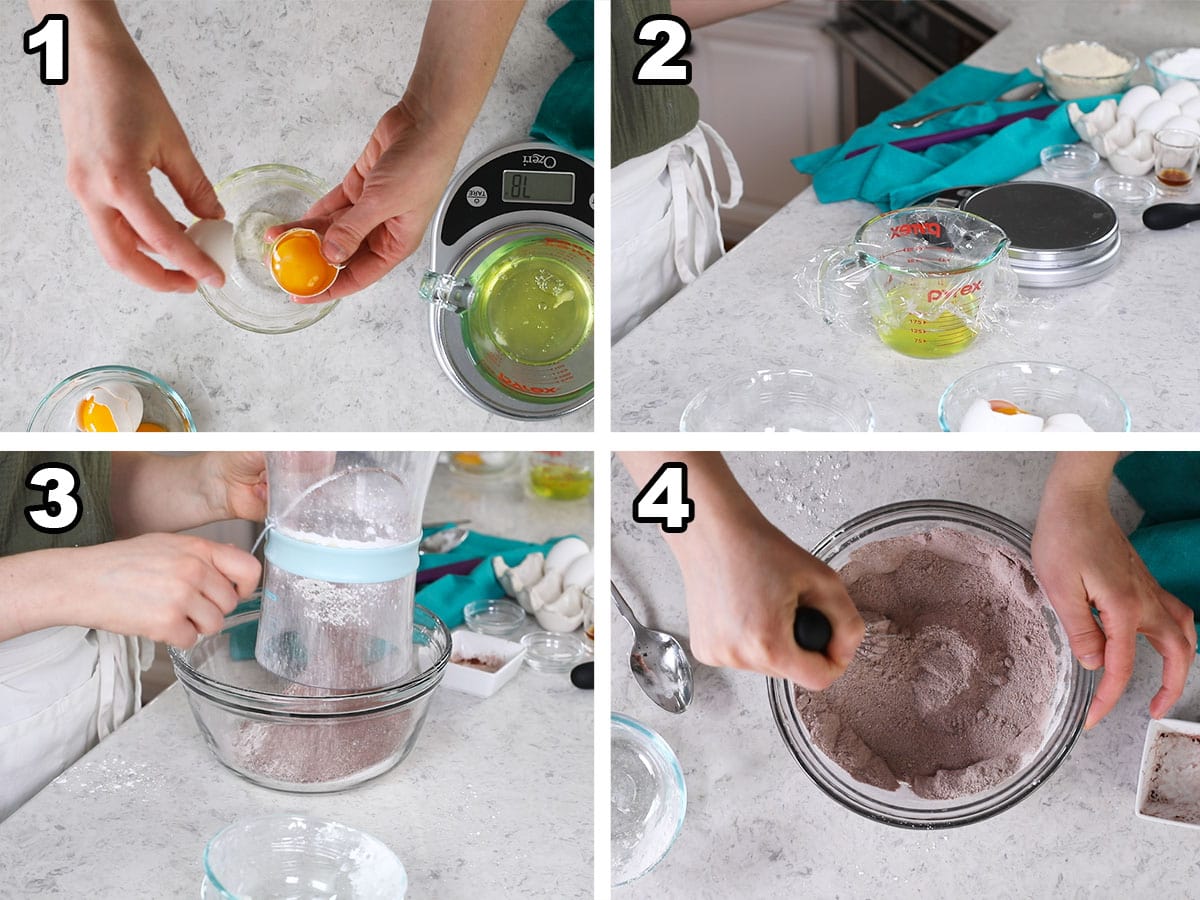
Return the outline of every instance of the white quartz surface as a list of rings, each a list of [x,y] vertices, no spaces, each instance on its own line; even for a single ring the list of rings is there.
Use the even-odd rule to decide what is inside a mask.
[[[697,665],[694,705],[679,717],[657,709],[638,689],[627,669],[631,631],[614,616],[612,708],[657,729],[680,757],[688,790],[687,816],[677,844],[655,870],[614,897],[744,898],[793,896],[858,898],[1003,897],[1124,898],[1138,896],[1196,896],[1194,833],[1134,818],[1134,799],[1150,701],[1162,672],[1157,655],[1140,640],[1134,677],[1114,711],[1094,730],[1083,735],[1058,771],[1019,805],[991,819],[957,829],[917,833],[875,823],[846,810],[818,790],[791,756],[773,721],[763,676]],[[801,546],[811,546],[850,517],[893,501],[926,498],[956,500],[988,508],[1031,529],[1051,457],[1043,454],[811,454],[730,454],[734,474],[770,519]],[[656,528],[631,522],[632,483],[619,464],[613,464],[613,575],[634,610],[652,625],[685,637],[688,632],[681,577]],[[1194,669],[1183,698],[1171,715],[1192,720],[1200,716],[1200,679]],[[1118,487],[1112,493],[1121,526],[1130,529],[1140,516],[1128,494]]]
[[[1084,369],[1113,387],[1128,402],[1135,431],[1187,431],[1200,429],[1200,359],[1193,349],[1200,340],[1200,322],[1185,299],[1196,295],[1194,260],[1199,224],[1168,232],[1149,232],[1137,221],[1121,222],[1125,242],[1120,263],[1101,279],[1076,288],[1034,291],[1045,307],[1035,318],[1011,327],[1008,334],[985,334],[963,353],[944,360],[920,360],[898,355],[872,336],[832,328],[799,299],[792,275],[822,247],[847,243],[858,226],[879,211],[858,201],[822,205],[809,188],[612,349],[614,430],[675,431],[686,404],[703,386],[763,368],[790,367],[824,372],[861,391],[874,407],[877,431],[936,431],[938,397],[955,378],[991,363],[1019,360],[1054,362]],[[1200,4],[1187,0],[1035,2],[1008,1],[989,5],[1011,22],[968,61],[982,67],[1011,71],[1033,66],[1037,51],[1055,41],[1087,37],[1122,46],[1142,56],[1158,47],[1200,45]],[[1186,201],[1200,202],[1200,191],[1193,189]]]
[[[7,285],[0,331],[0,363],[8,379],[0,398],[0,430],[24,430],[38,400],[67,375],[96,365],[127,364],[152,372],[179,390],[202,430],[399,431],[591,430],[591,411],[541,423],[517,422],[488,414],[457,391],[433,356],[426,304],[415,294],[419,277],[430,261],[429,240],[378,284],[344,301],[329,316],[300,333],[266,336],[245,332],[219,318],[198,295],[159,294],[140,287],[106,267],[76,203],[64,185],[64,150],[53,91],[37,82],[37,60],[19,53],[16,45],[0,61],[0,77],[7,86],[7,126],[0,130],[0,222],[5,223],[3,249]],[[299,166],[336,185],[359,155],[380,116],[401,97],[415,59],[428,4],[409,0],[293,0],[265,3],[219,0],[160,3],[128,0],[119,4],[126,23],[172,104],[202,165],[213,183],[237,169],[273,161]],[[461,153],[459,166],[500,145],[527,139],[542,97],[572,57],[543,22],[562,0],[531,0],[521,15],[490,93]],[[32,24],[25,3],[9,2],[0,7],[0,33],[18,36]],[[192,221],[161,177],[154,180],[181,221]]]
[[[543,897],[550,899],[591,896],[593,873],[593,694],[573,688],[566,675],[544,675],[525,668],[493,697],[483,700],[443,688],[434,696],[423,731],[408,758],[382,777],[342,794],[308,795],[274,792],[246,782],[219,764],[204,743],[177,683],[0,825],[0,897],[187,898],[199,896],[203,846],[216,831],[235,820],[262,814],[290,812],[334,819],[375,834],[395,851],[409,872],[409,898]],[[476,530],[536,542],[559,534],[576,533],[590,540],[594,525],[589,502],[561,503],[525,498],[517,472],[478,488],[439,467],[426,505],[425,521],[470,518]]]

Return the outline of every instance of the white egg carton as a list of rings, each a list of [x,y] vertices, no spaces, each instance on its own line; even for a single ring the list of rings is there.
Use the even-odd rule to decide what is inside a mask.
[[[1200,723],[1176,719],[1150,720],[1144,746],[1135,802],[1135,814],[1139,818],[1160,823],[1200,829],[1200,807],[1188,812],[1194,812],[1194,818],[1183,819],[1171,818],[1155,813],[1149,802],[1153,770],[1160,760],[1158,740],[1162,735],[1179,735],[1194,739],[1194,756],[1189,757],[1189,774],[1194,780],[1189,782],[1193,798],[1200,797]],[[1200,806],[1194,799],[1193,805]]]
[[[515,676],[520,669],[526,650],[521,644],[493,636],[476,633],[464,628],[453,632],[451,659],[445,670],[442,683],[445,687],[482,698],[490,697]],[[497,656],[504,663],[498,671],[492,672],[455,663],[454,658]]]
[[[1148,174],[1154,166],[1153,135],[1162,128],[1188,131],[1200,135],[1200,89],[1191,81],[1180,81],[1160,92],[1153,86],[1144,84],[1133,87],[1118,101],[1111,99],[1103,100],[1092,112],[1084,114],[1076,103],[1070,103],[1067,108],[1069,118],[1078,135],[1108,161],[1114,172],[1123,175],[1136,176]]]

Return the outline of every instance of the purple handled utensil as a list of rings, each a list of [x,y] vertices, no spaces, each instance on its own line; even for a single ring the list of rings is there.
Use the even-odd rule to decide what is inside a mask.
[[[1044,119],[1060,107],[1056,103],[1028,110],[1008,114],[987,122],[889,143],[882,146],[892,146],[913,152],[917,152],[936,145],[954,142],[978,135],[994,133],[1017,121],[1029,118]],[[844,159],[849,159],[882,145],[876,144],[858,148],[845,155]]]

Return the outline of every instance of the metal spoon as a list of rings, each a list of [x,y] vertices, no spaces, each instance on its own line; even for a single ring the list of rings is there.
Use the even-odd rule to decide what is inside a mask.
[[[991,102],[990,100],[975,100],[934,110],[921,116],[890,123],[893,128],[900,129],[915,128],[943,114],[973,105]],[[1010,102],[1032,100],[1042,92],[1044,85],[1040,82],[1030,82],[1013,88],[996,97],[995,101]]]
[[[462,528],[451,528],[433,533],[420,541],[418,549],[421,554],[443,554],[448,553],[460,546],[470,535],[470,530]]]
[[[610,582],[612,598],[618,610],[634,630],[634,643],[630,657],[630,669],[646,695],[664,710],[674,713],[683,713],[691,702],[693,693],[693,675],[691,666],[678,640],[671,635],[643,626],[625,601],[615,583]]]

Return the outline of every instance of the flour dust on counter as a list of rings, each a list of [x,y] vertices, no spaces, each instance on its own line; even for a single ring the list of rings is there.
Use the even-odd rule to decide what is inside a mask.
[[[1145,891],[1165,875],[1183,892],[1190,846],[1182,828],[1163,829],[1162,822],[1194,825],[1186,789],[1198,788],[1195,732],[1200,711],[1196,674],[1196,563],[1185,550],[1200,536],[1200,452],[1114,452],[774,452],[622,451],[612,458],[612,480],[611,849],[613,895],[777,897],[789,893],[956,897],[966,881],[982,896],[1038,896],[1049,882],[1074,892],[1116,896]],[[1151,859],[1111,852],[1136,841]],[[1007,852],[1027,861],[1017,869],[994,862]]]
[[[0,452],[0,583],[0,786],[0,895],[124,897],[131,879],[160,895],[345,897],[464,896],[480,889],[497,896],[588,897],[592,889],[594,592],[592,455],[571,451],[245,451],[178,454],[84,451]],[[166,687],[144,707],[141,682],[158,644],[172,672]],[[547,467],[570,491],[545,491]],[[211,530],[231,520],[247,526],[239,532]]]

